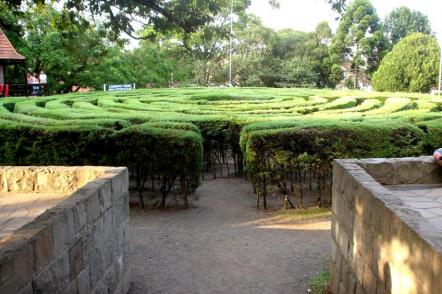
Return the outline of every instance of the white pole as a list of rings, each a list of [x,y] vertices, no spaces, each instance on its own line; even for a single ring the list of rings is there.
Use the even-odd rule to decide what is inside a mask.
[[[103,87],[103,91],[106,91],[106,84],[104,84]]]
[[[229,54],[229,85],[231,88],[232,84],[232,51],[233,33],[233,0],[231,0],[231,4],[230,19],[230,35]]]
[[[439,75],[438,92],[438,96],[442,95],[441,94],[442,73],[442,42],[440,48],[441,53],[440,58],[440,66]]]

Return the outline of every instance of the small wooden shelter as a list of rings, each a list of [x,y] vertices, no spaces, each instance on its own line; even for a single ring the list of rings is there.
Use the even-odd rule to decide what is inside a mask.
[[[6,65],[15,63],[22,62],[26,59],[25,58],[17,52],[8,39],[2,30],[0,28],[0,85],[5,83],[6,79],[5,74],[5,69]]]

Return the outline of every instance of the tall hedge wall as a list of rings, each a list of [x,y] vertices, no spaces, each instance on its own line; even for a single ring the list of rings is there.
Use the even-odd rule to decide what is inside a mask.
[[[184,195],[197,187],[204,172],[212,172],[214,177],[221,175],[242,174],[245,165],[246,175],[253,184],[258,195],[264,197],[273,188],[285,195],[291,193],[302,197],[305,190],[317,190],[318,196],[330,193],[330,162],[335,158],[364,157],[391,157],[429,154],[442,145],[442,97],[407,93],[347,92],[313,89],[189,89],[140,90],[120,93],[102,93],[74,94],[35,98],[12,98],[0,100],[0,164],[43,164],[83,165],[88,164],[129,166],[140,196],[147,187],[166,196],[179,180]],[[288,205],[294,204],[287,198]]]
[[[259,123],[250,125],[244,128],[241,137],[241,146],[245,156],[246,172],[257,193],[263,196],[264,207],[266,204],[266,197],[270,187],[275,187],[284,195],[294,192],[301,197],[301,206],[306,189],[316,189],[318,193],[318,204],[322,204],[320,196],[331,192],[331,162],[337,158],[345,158],[402,157],[422,155],[442,140],[434,140],[439,135],[428,135],[421,128],[407,123],[378,121],[353,122],[322,120],[324,121],[300,122]],[[441,127],[441,122],[431,122]],[[427,123],[427,129],[435,126]]]
[[[64,125],[47,127],[35,126],[24,123],[12,123],[8,121],[0,120],[0,165],[87,165],[128,166],[133,177],[136,181],[141,200],[146,181],[154,177],[160,178],[163,184],[160,189],[163,194],[163,206],[166,197],[175,181],[180,180],[186,192],[190,192],[198,186],[201,178],[203,154],[202,137],[198,129],[193,124],[179,123],[148,123],[128,127],[118,130],[91,125],[73,126]]]

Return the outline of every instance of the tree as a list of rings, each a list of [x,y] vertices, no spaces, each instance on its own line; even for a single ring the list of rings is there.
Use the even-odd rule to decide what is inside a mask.
[[[439,69],[440,51],[437,41],[434,37],[420,33],[414,33],[404,38],[396,44],[391,52],[386,55],[377,71],[373,77],[373,88],[379,91],[395,91],[418,92],[428,92],[431,87],[436,83]]]
[[[401,7],[394,10],[386,17],[384,22],[385,32],[388,39],[392,47],[403,38],[411,34],[412,33],[419,32],[430,35],[432,32],[431,26],[427,16],[418,11],[413,10],[413,11],[406,7]]]
[[[346,7],[346,0],[327,0],[330,5],[331,5],[332,9],[341,15],[345,11]]]
[[[305,32],[297,31],[290,29],[284,29],[274,33],[274,35],[270,40],[270,46],[266,56],[265,55],[262,62],[263,74],[262,79],[265,85],[271,87],[300,85],[305,82],[297,79],[300,76],[297,74],[298,70],[290,68],[290,66],[299,66],[303,68],[298,69],[302,72],[312,71],[309,54],[312,48],[312,44],[309,33]]]
[[[341,65],[345,62],[350,62],[356,87],[359,83],[361,74],[371,75],[377,68],[387,49],[387,43],[383,34],[383,30],[375,10],[371,3],[367,0],[354,0],[348,7],[342,17],[336,34],[333,39],[331,49],[331,60],[333,64]]]
[[[280,75],[281,74],[280,78],[278,82],[276,82],[276,86],[281,87],[314,87],[318,79],[317,74],[314,70],[311,61],[306,57],[294,56],[287,60],[283,60],[279,66],[281,67]]]
[[[317,26],[314,32],[303,32],[287,29],[276,32],[270,40],[269,47],[261,65],[262,77],[263,83],[267,86],[282,86],[286,87],[291,86],[303,86],[323,88],[324,87],[334,87],[335,83],[334,80],[330,79],[332,65],[329,56],[329,45],[332,38],[332,32],[327,22],[321,22]]]
[[[336,83],[333,79],[330,78],[332,71],[332,65],[331,61],[329,57],[329,45],[332,38],[332,31],[327,21],[325,21],[318,24],[314,32],[310,34],[310,39],[312,43],[312,48],[309,52],[311,63],[313,69],[316,74],[316,79],[315,86],[319,88],[330,87],[335,87]]]
[[[0,0],[0,27],[6,34],[8,38],[12,43],[16,43],[20,42],[20,36],[22,32],[21,27],[18,20],[20,15],[17,11],[11,10],[9,5],[4,1]]]
[[[188,33],[194,32],[199,28],[213,21],[218,14],[230,7],[230,0],[117,0],[113,1],[103,0],[66,0],[64,3],[65,8],[71,11],[75,11],[93,16],[99,15],[100,22],[105,22],[105,26],[110,28],[114,38],[117,39],[122,31],[136,38],[148,38],[151,36],[136,36],[136,27],[134,27],[134,22],[140,24],[144,27],[154,27],[152,33],[165,32],[176,30],[182,30]],[[52,1],[38,0],[14,0],[8,1],[11,9],[20,10],[20,8],[31,3],[40,4]],[[268,0],[270,6],[278,7],[278,0]],[[250,5],[250,0],[246,0],[246,7]]]
[[[264,26],[259,18],[253,15],[244,15],[235,27],[235,35],[233,62],[234,81],[242,86],[263,86],[262,76],[266,73],[267,67],[263,66],[263,60],[269,53],[272,48],[271,43],[274,33],[272,29]],[[225,80],[228,69],[228,64],[226,63],[223,67],[218,75]]]
[[[195,62],[195,75],[197,84],[206,86],[210,85],[213,81],[214,72],[222,67],[222,63],[228,54],[229,47],[228,46],[229,31],[228,27],[228,13],[222,16],[218,16],[216,21],[206,26],[199,28],[196,32],[177,35],[177,39],[181,41],[177,45],[181,50],[182,54],[187,55],[189,59]]]
[[[19,51],[25,55],[27,68],[31,71],[38,73],[43,70],[47,73],[49,82],[53,87],[61,87],[66,91],[73,85],[90,85],[96,74],[95,70],[103,58],[108,52],[108,45],[116,45],[111,43],[105,44],[103,31],[99,28],[94,28],[90,23],[80,16],[71,11],[65,9],[58,11],[49,5],[36,5],[29,8],[25,11],[21,20],[23,28],[25,32],[23,40],[25,45],[18,47]],[[63,84],[58,82],[63,80]]]
[[[218,14],[213,16],[211,21],[204,26],[198,27],[195,31],[189,32],[182,30],[171,32],[166,32],[157,36],[164,40],[174,40],[174,43],[169,42],[170,47],[175,47],[175,53],[181,53],[181,55],[186,55],[187,59],[193,61],[195,66],[195,83],[206,86],[215,83],[225,83],[227,78],[227,73],[223,74],[221,79],[219,79],[219,72],[224,69],[224,65],[229,51],[230,25],[230,6],[222,9]],[[234,22],[234,27],[242,26],[247,17],[245,11],[250,3],[250,0],[236,0],[233,8],[236,15]]]

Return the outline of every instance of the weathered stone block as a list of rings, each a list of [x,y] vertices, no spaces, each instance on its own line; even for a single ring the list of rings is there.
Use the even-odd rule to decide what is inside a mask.
[[[42,293],[45,291],[48,293],[55,293],[57,289],[56,288],[55,277],[53,276],[53,272],[50,267],[49,265],[48,267],[44,268],[37,276],[34,281],[34,288],[37,293],[39,292]]]
[[[52,235],[52,239],[54,243],[54,249],[57,253],[61,251],[73,241],[75,237],[75,227],[73,211],[71,210],[62,210],[64,211],[58,212],[53,223]]]
[[[124,190],[125,186],[123,182],[123,177],[120,175],[112,178],[111,183],[111,187],[113,196],[118,199],[119,198],[123,197],[123,194],[128,190]]]
[[[92,190],[88,192],[87,204],[86,209],[87,211],[87,215],[88,223],[93,223],[101,216],[102,210],[102,206],[100,202],[100,198],[99,191],[94,189],[90,189]]]
[[[33,242],[25,236],[21,235],[11,236],[8,240],[2,239],[0,243],[0,293],[12,293],[16,292],[30,281],[34,272],[35,263],[34,248]]]
[[[95,288],[96,284],[102,278],[105,269],[103,263],[103,249],[104,245],[103,230],[103,218],[99,218],[95,224],[91,226],[90,234],[88,239],[89,241],[87,248],[87,253],[89,265],[90,285],[91,289]]]
[[[0,167],[0,191],[29,192],[73,192],[58,204],[45,212],[10,236],[0,240],[0,293],[80,293],[128,293],[130,282],[130,274],[128,256],[130,234],[128,225],[129,213],[128,172],[126,168],[84,167]]]
[[[83,244],[81,239],[76,240],[69,249],[70,277],[73,281],[84,268],[83,248]]]
[[[36,270],[39,271],[46,266],[47,266],[52,259],[54,255],[54,249],[52,235],[52,228],[49,224],[40,231],[37,235],[35,239],[35,250],[36,266]]]
[[[431,230],[429,224],[420,213],[411,208],[397,196],[395,190],[388,190],[380,184],[442,184],[442,169],[436,167],[430,158],[408,159],[352,160],[338,161],[334,163],[333,192],[333,200],[332,237],[338,243],[332,246],[332,258],[331,285],[334,293],[348,292],[369,294],[374,293],[438,293],[442,287],[442,258],[442,240],[440,232],[436,229]],[[440,197],[436,195],[425,194],[429,197]],[[416,195],[423,193],[418,191]]]
[[[359,294],[368,294],[370,293],[365,293],[363,289],[361,284],[359,283],[357,283],[356,288],[356,292],[354,293]]]
[[[348,293],[350,294],[354,294],[356,292],[356,288],[357,284],[356,279],[354,276],[354,275],[350,270],[348,280]]]
[[[18,290],[17,294],[34,294],[34,291],[32,286],[32,282],[30,282],[27,284],[19,290]]]
[[[365,292],[368,293],[376,293],[377,287],[377,282],[375,277],[370,267],[366,264],[364,267],[363,277],[362,282],[362,286]]]
[[[57,291],[61,292],[64,289],[69,285],[71,281],[70,268],[70,260],[68,251],[67,251],[63,253],[62,253],[59,258],[55,261],[54,265],[51,269],[53,277],[55,278],[55,282]]]
[[[77,294],[78,292],[78,285],[76,280],[74,280],[63,290],[63,294]]]
[[[88,269],[84,269],[78,274],[77,279],[77,284],[78,294],[89,294],[90,292],[90,280],[89,271]]]
[[[337,245],[338,246],[334,240],[332,238],[331,247],[331,252],[332,252],[331,256],[332,262],[335,262],[336,260]]]
[[[112,195],[111,184],[108,182],[110,181],[104,181],[102,186],[99,191],[100,193],[100,199],[102,199],[103,207],[104,212],[112,206]]]

